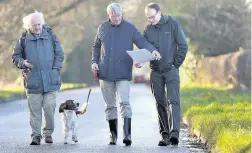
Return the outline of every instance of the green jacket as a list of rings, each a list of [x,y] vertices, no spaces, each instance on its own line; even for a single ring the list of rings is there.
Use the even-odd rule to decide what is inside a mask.
[[[60,88],[61,84],[60,72],[59,69],[62,68],[62,64],[64,59],[64,55],[62,47],[58,39],[54,33],[52,33],[53,39],[50,35],[44,28],[41,34],[37,37],[33,34],[29,32],[24,36],[21,37],[16,44],[12,56],[12,60],[14,65],[19,69],[23,69],[24,85],[28,93],[36,94],[45,92],[56,91]],[[26,60],[33,65],[33,68],[29,70],[24,66],[23,61]],[[22,44],[23,40],[21,39],[25,39],[25,44],[23,47]]]

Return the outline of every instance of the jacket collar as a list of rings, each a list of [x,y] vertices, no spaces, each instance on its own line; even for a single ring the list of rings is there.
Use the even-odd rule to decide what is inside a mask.
[[[29,40],[45,39],[49,39],[48,36],[49,38],[49,34],[43,27],[42,32],[38,37],[37,35],[37,39],[35,35],[36,34],[31,33],[30,29],[29,31],[28,31],[26,39]]]
[[[112,27],[119,27],[123,24],[124,20],[123,18],[121,22],[119,25],[113,25],[110,19],[108,21]]]
[[[166,24],[168,21],[170,17],[171,16],[167,16],[162,14],[160,19],[158,23],[155,25],[154,26],[154,27],[159,28],[160,28],[162,24]]]

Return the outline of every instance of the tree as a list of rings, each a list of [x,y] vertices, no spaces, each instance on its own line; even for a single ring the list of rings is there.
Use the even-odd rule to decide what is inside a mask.
[[[189,0],[185,1],[183,0],[179,0],[180,11],[183,12],[183,19],[186,23],[184,28],[191,40],[199,46],[199,50],[195,50],[194,54],[202,54],[205,56],[214,56],[236,51],[240,47],[246,48],[250,48],[250,42],[251,24],[250,15],[251,11],[249,8],[249,4],[244,0],[216,0],[212,1],[206,0]]]
[[[11,61],[11,56],[13,48],[18,39],[23,31],[22,26],[22,18],[28,14],[36,10],[43,12],[46,21],[53,29],[56,33],[60,39],[64,47],[66,54],[71,51],[72,51],[73,45],[77,43],[81,39],[83,28],[83,26],[78,26],[80,25],[79,21],[81,22],[84,20],[79,20],[76,18],[72,18],[68,16],[74,16],[76,10],[79,6],[83,7],[82,2],[85,2],[85,0],[63,0],[47,1],[43,1],[43,5],[41,5],[41,1],[14,0],[13,0],[7,1],[0,1],[0,37],[0,86],[3,82],[5,83],[12,82],[16,80],[19,74],[17,70],[14,67]],[[85,8],[82,12],[82,18],[79,16],[77,17],[81,19],[85,18]],[[67,39],[62,39],[66,36],[67,34]]]

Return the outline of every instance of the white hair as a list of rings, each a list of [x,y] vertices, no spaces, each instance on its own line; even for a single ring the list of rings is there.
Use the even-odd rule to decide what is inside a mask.
[[[118,3],[112,3],[108,5],[107,8],[107,14],[115,13],[116,14],[122,14],[123,10],[122,12],[122,8],[120,4]]]
[[[31,26],[31,20],[36,17],[39,17],[41,19],[42,23],[43,26],[45,23],[44,17],[42,12],[39,12],[35,10],[34,12],[28,15],[23,18],[23,27],[25,30],[29,30],[29,29]]]

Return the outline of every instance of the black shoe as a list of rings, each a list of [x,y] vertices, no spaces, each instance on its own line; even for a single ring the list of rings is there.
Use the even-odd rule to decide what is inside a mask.
[[[158,146],[165,146],[170,145],[169,136],[168,134],[162,134],[162,140],[159,141]]]
[[[130,146],[132,142],[132,141],[128,139],[124,139],[123,142],[126,146]]]
[[[72,142],[73,140],[76,144],[78,141],[78,139],[76,135],[72,135]]]
[[[177,137],[171,137],[170,139],[171,145],[178,145],[179,141]]]
[[[126,146],[130,146],[132,142],[131,137],[131,118],[124,118],[123,121],[124,119],[123,124],[123,131],[124,135],[123,142]]]
[[[115,134],[111,134],[110,136],[110,140],[109,145],[116,145],[117,140],[116,139],[114,135]]]
[[[117,119],[113,119],[115,120],[109,120],[108,123],[109,121],[110,135],[110,140],[109,145],[116,145],[117,139]]]
[[[33,136],[32,139],[32,143],[31,141],[30,145],[40,145],[40,140],[42,139],[38,136]]]
[[[51,136],[46,136],[45,139],[45,143],[53,143],[53,140]]]
[[[171,144],[169,140],[167,139],[163,139],[159,141],[158,146],[167,146]]]

